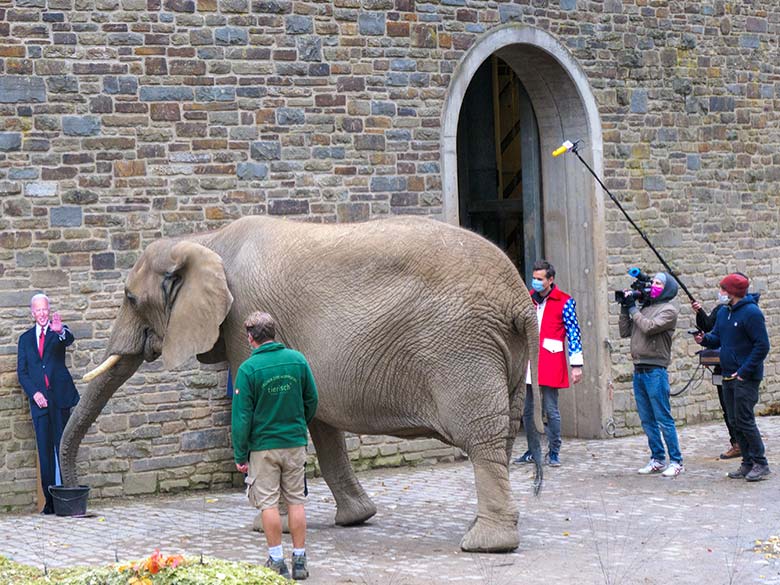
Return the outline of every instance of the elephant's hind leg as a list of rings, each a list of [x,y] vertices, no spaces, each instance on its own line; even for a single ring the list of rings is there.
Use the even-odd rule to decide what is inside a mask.
[[[353,471],[348,455],[343,432],[333,427],[315,419],[310,423],[309,427],[323,476],[331,491],[336,501],[337,509],[335,524],[345,526],[362,523],[376,514],[376,507],[363,489]]]
[[[469,456],[474,468],[478,505],[477,517],[461,541],[461,549],[467,552],[511,552],[519,546],[518,521],[518,512],[512,496],[506,454],[506,438],[496,439],[491,449],[488,445],[481,445],[469,451]]]

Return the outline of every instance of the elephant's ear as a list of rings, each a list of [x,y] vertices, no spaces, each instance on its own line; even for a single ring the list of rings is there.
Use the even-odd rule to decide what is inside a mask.
[[[222,260],[218,254],[200,244],[185,241],[175,244],[171,250],[171,267],[166,274],[163,287],[169,297],[167,301],[171,306],[169,319],[162,346],[162,358],[166,368],[174,369],[196,354],[207,352],[214,346],[219,337],[221,324],[231,308],[233,297],[228,288]]]

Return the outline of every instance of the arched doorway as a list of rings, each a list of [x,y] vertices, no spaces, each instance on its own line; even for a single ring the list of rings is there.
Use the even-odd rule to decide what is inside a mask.
[[[543,237],[539,132],[531,99],[521,81],[509,64],[495,54],[483,62],[472,79],[465,94],[459,118],[457,136],[457,159],[460,224],[486,237],[498,245],[510,258],[526,281],[530,281],[531,267],[534,260],[543,256]]]
[[[583,337],[585,364],[583,383],[560,396],[564,433],[571,436],[604,437],[611,423],[612,409],[610,390],[611,375],[608,352],[608,298],[606,282],[606,248],[604,234],[604,199],[596,182],[572,154],[553,159],[550,153],[568,139],[584,141],[580,153],[598,174],[602,168],[602,136],[598,107],[585,73],[564,46],[548,33],[537,28],[519,24],[508,24],[487,32],[466,54],[453,75],[442,117],[442,188],[445,220],[451,223],[468,225],[473,196],[468,181],[464,181],[460,163],[471,164],[459,158],[461,115],[470,111],[469,87],[485,63],[497,59],[509,66],[526,92],[537,126],[539,162],[539,224],[524,229],[540,241],[527,253],[524,240],[522,270],[527,273],[525,257],[541,255],[556,265],[559,285],[576,298]],[[518,203],[494,204],[510,208]],[[461,183],[469,190],[463,198]],[[534,213],[522,216],[524,221]]]

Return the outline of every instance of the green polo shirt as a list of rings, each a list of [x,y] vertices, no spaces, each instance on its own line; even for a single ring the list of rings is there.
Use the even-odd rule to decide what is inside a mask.
[[[304,446],[308,445],[307,423],[313,418],[317,408],[318,398],[316,387],[309,364],[300,352],[287,348],[280,342],[269,342],[255,348],[250,357],[238,368],[232,405],[232,437],[235,463],[242,464],[248,461],[250,452]]]

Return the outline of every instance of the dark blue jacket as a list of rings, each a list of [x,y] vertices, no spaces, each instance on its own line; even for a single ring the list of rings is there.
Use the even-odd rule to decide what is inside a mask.
[[[36,329],[35,326],[21,335],[18,343],[17,364],[17,375],[22,388],[29,398],[31,414],[34,419],[47,414],[52,407],[63,409],[71,408],[79,402],[79,396],[72,378],[65,364],[66,348],[74,342],[74,337],[67,328],[63,328],[63,338],[49,328],[45,337],[43,359],[38,352],[38,342],[36,338]],[[40,409],[32,398],[37,391],[42,392],[50,405],[46,408]],[[50,386],[46,388],[43,374],[48,375]]]
[[[763,379],[763,362],[770,348],[764,316],[757,304],[757,299],[752,295],[748,295],[733,306],[729,305],[718,311],[715,326],[703,339],[702,345],[712,349],[720,348],[720,362],[724,377],[735,373],[743,379],[758,380]]]

